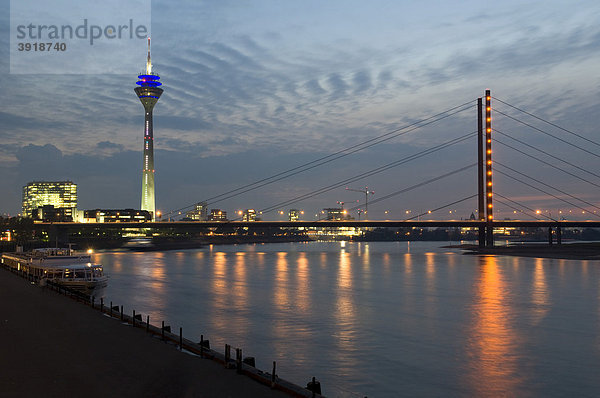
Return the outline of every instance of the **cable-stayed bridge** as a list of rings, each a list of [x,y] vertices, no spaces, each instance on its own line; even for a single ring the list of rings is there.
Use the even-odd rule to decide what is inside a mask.
[[[448,170],[443,164],[444,171],[435,176],[420,180],[415,175],[415,180],[404,188],[378,195],[367,203],[373,206],[427,186],[433,186],[441,181],[470,170],[477,170],[477,178],[464,184],[467,195],[457,198],[401,220],[361,220],[269,221],[159,222],[152,224],[152,228],[163,229],[173,228],[186,229],[209,228],[226,224],[237,227],[325,227],[467,227],[478,228],[480,245],[493,245],[493,230],[497,227],[540,227],[555,228],[560,241],[560,228],[581,227],[600,227],[600,207],[591,200],[582,196],[577,187],[600,188],[600,175],[584,163],[570,160],[561,155],[567,152],[581,153],[581,157],[596,158],[600,156],[596,153],[600,143],[501,99],[493,97],[487,89],[483,97],[454,106],[443,111],[313,160],[202,200],[207,205],[213,205],[271,185],[298,175],[333,163],[341,159],[429,126],[443,123],[453,116],[473,110],[473,130],[456,136],[391,162],[383,164],[257,210],[258,214],[267,214],[288,206],[296,206],[318,196],[363,180],[381,173],[408,165],[415,160],[430,156],[437,156],[461,143],[473,143],[472,159],[464,159],[464,165]],[[494,182],[498,176],[514,187],[519,186],[523,191],[534,192],[539,197],[561,204],[565,208],[591,216],[592,220],[576,221],[559,211],[554,214],[534,209],[516,198],[496,188]],[[521,138],[512,132],[494,127],[496,120],[502,118],[555,143],[556,150],[552,152]],[[438,213],[463,203],[477,203],[475,220],[434,220]],[[492,148],[498,146],[549,171],[542,177],[532,175],[528,165],[493,158]],[[510,210],[520,218],[530,218],[526,220],[498,220],[493,215],[497,205]],[[570,187],[556,186],[555,173],[563,175],[570,183]],[[193,207],[196,203],[168,212],[168,219]],[[121,223],[121,228],[148,228],[149,224]],[[53,228],[73,228],[73,223],[55,223]],[[345,210],[351,212],[361,208],[361,204]],[[492,103],[501,104],[501,110],[492,107]],[[439,194],[440,201],[449,199]],[[98,229],[100,224],[92,224]]]

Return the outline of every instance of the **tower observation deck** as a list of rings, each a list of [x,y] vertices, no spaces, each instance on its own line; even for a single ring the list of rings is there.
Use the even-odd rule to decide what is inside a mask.
[[[164,90],[159,87],[163,84],[159,81],[160,77],[157,74],[152,72],[152,68],[150,50],[150,38],[148,38],[148,54],[146,67],[146,71],[138,76],[137,86],[134,90],[145,109],[145,118],[143,156],[142,183],[141,210],[146,210],[150,212],[154,221],[156,216],[155,211],[154,157],[153,154],[153,109]]]

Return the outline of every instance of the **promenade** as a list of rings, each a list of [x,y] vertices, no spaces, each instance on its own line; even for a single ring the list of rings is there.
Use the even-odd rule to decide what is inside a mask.
[[[0,268],[0,397],[28,397],[33,396],[56,397],[286,397],[283,392],[273,390],[245,376],[239,375],[233,370],[228,370],[216,362],[179,352],[177,348],[147,334],[143,330],[124,325],[92,308],[33,284],[5,270]]]

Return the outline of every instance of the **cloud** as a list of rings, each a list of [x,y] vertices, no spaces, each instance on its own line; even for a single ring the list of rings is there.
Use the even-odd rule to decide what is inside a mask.
[[[307,82],[304,85],[309,92],[314,95],[321,95],[326,93],[326,91],[324,90],[316,79],[312,79]]]
[[[371,77],[369,71],[365,70],[362,70],[355,73],[353,77],[354,90],[354,94],[359,94],[371,88],[372,84]]]
[[[97,148],[101,150],[107,150],[105,149],[112,150],[122,150],[124,146],[108,141],[97,142]]]

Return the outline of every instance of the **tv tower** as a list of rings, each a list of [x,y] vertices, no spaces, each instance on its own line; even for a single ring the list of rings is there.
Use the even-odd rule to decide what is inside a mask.
[[[143,158],[142,187],[141,210],[146,210],[150,212],[154,221],[156,216],[155,211],[154,159],[153,152],[153,109],[164,90],[158,87],[163,84],[157,80],[161,79],[157,74],[152,72],[152,67],[150,51],[150,38],[148,38],[148,54],[145,75],[143,72],[138,77],[137,86],[134,90],[145,109],[145,122],[144,135]]]

